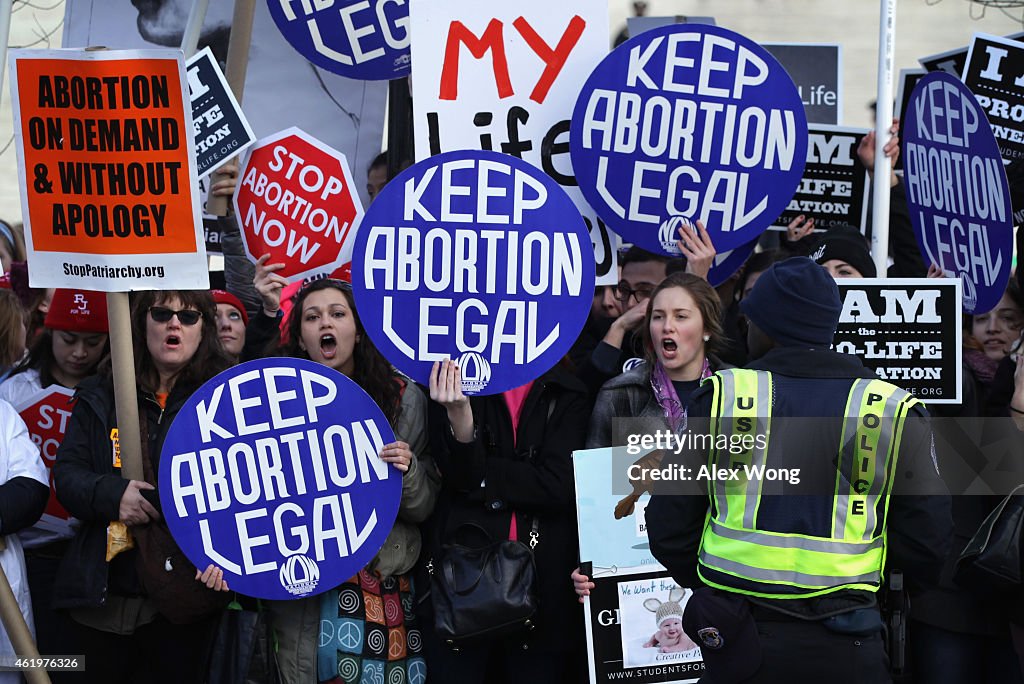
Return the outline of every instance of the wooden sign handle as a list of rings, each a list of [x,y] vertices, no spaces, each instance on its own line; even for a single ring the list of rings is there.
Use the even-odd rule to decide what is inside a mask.
[[[26,622],[11,588],[9,581],[1,566],[0,569],[0,621],[7,633],[17,655],[26,658],[39,658],[39,653]],[[41,669],[28,669],[21,672],[30,684],[50,684],[50,679],[46,671]],[[6,548],[5,540],[0,536],[0,553]]]
[[[229,43],[225,77],[238,103],[242,104],[255,7],[255,0],[235,0],[233,18]],[[209,196],[207,200],[207,210],[211,215],[224,216],[228,214],[229,198],[222,196]],[[211,174],[210,181],[211,186],[219,180],[221,176],[218,169]]]
[[[110,347],[114,386],[116,415],[118,428],[118,447],[120,455],[122,477],[131,480],[144,480],[141,458],[141,440],[134,359],[128,293],[122,292],[109,292],[107,296]]]

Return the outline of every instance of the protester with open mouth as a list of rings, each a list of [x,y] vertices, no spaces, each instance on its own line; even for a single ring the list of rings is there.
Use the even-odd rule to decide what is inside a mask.
[[[612,417],[667,419],[670,429],[677,430],[684,426],[687,396],[699,385],[701,379],[726,366],[710,354],[722,344],[724,336],[721,325],[721,304],[716,292],[704,279],[688,273],[674,273],[661,282],[654,290],[648,304],[643,330],[646,362],[606,383],[599,394],[590,424],[586,448],[612,447]]]
[[[724,336],[721,324],[721,305],[717,293],[704,279],[688,273],[673,273],[656,287],[649,301],[643,331],[647,362],[605,383],[599,394],[592,416],[586,445],[588,449],[613,446],[612,418],[634,418],[650,420],[649,432],[668,427],[676,433],[685,430],[689,395],[698,387],[702,379],[727,366],[711,354],[723,343]],[[632,514],[636,503],[647,489],[645,482],[636,482],[633,492],[620,501],[615,510],[617,519]],[[577,570],[572,575],[580,602],[595,585]],[[660,458],[658,453],[640,459],[656,459],[647,464],[653,467]]]
[[[413,382],[399,376],[369,340],[355,308],[351,285],[338,280],[322,278],[299,291],[287,321],[287,341],[281,350],[285,355],[306,358],[339,371],[361,386],[382,410],[394,430],[397,441],[384,445],[379,458],[394,465],[402,474],[402,496],[397,519],[379,554],[358,574],[340,586],[318,596],[305,599],[271,602],[271,619],[279,645],[277,656],[284,682],[358,682],[373,674],[369,661],[340,650],[336,641],[319,639],[321,616],[367,622],[373,605],[413,605],[416,590],[410,573],[420,554],[421,540],[418,527],[432,512],[441,484],[429,452],[426,425],[426,398]],[[394,616],[389,609],[387,642],[382,651],[390,668],[400,668],[404,674],[398,681],[411,681],[410,671],[421,671],[425,666],[419,651],[420,637],[411,612],[399,609]],[[261,291],[265,307],[277,311],[283,283],[264,282]],[[352,611],[341,595],[369,596]],[[318,661],[335,663],[334,672],[318,671]]]
[[[89,671],[94,681],[117,682],[152,681],[200,682],[205,664],[196,654],[207,653],[220,612],[229,599],[223,573],[212,567],[197,571],[181,554],[161,545],[171,538],[162,519],[156,487],[161,448],[169,426],[189,396],[206,381],[232,365],[218,340],[214,302],[208,291],[148,291],[135,294],[130,313],[135,360],[144,480],[125,480],[121,475],[121,455],[110,364],[102,364],[97,375],[79,384],[76,401],[53,471],[59,502],[82,523],[61,562],[54,585],[54,608],[68,610],[89,660]],[[124,535],[117,523],[126,526],[135,548],[116,544]],[[164,585],[157,585],[149,569],[159,567]],[[165,571],[170,557],[174,557],[173,573]],[[160,598],[152,592],[159,586]]]

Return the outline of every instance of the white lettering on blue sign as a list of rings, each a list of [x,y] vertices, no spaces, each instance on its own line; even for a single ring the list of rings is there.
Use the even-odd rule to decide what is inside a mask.
[[[472,379],[463,367],[464,391],[517,387],[550,368],[572,342],[587,316],[582,302],[590,300],[595,267],[583,218],[563,189],[533,167],[515,158],[484,151],[465,151],[434,156],[404,172],[386,188],[361,222],[355,253],[363,255],[353,263],[353,284],[365,327],[387,359],[415,379],[425,382],[433,361],[464,357],[474,370]],[[529,376],[531,366],[545,367]]]
[[[934,72],[922,79],[915,88],[908,105],[908,117],[904,124],[904,160],[907,197],[919,246],[927,261],[940,266],[948,274],[960,277],[964,282],[964,307],[970,313],[987,311],[999,301],[1008,278],[1012,251],[1009,192],[1002,161],[989,124],[979,104],[963,84],[949,75]]]
[[[365,565],[379,549],[397,513],[402,483],[378,455],[385,444],[395,440],[388,423],[369,397],[344,376],[309,361],[293,359],[268,359],[237,366],[206,384],[189,399],[170,428],[161,457],[161,481],[168,483],[160,492],[169,526],[184,551],[200,568],[212,562],[234,576],[230,585],[248,594],[270,598],[309,595],[322,577],[335,585]]]
[[[597,67],[581,91],[572,120],[570,143],[573,165],[583,193],[617,232],[648,250],[671,254],[673,249],[658,238],[658,227],[671,217],[680,216],[704,222],[720,252],[749,243],[780,214],[801,178],[806,157],[808,127],[799,94],[782,68],[764,49],[739,35],[715,26],[674,25],[648,31],[618,48]]]
[[[397,78],[408,74],[410,44],[408,6],[406,0],[271,0],[269,6],[273,19],[289,43],[314,64],[349,78],[372,80]]]

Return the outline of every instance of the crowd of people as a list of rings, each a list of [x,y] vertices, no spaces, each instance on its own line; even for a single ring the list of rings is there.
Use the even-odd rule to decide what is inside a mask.
[[[226,612],[242,605],[260,613],[268,626],[272,668],[265,681],[305,682],[414,681],[425,671],[433,682],[583,682],[587,676],[582,601],[595,585],[579,568],[572,452],[616,444],[613,418],[639,418],[678,432],[693,418],[716,416],[712,398],[728,397],[728,382],[760,382],[771,371],[773,409],[811,416],[847,399],[847,387],[874,377],[858,360],[830,351],[840,306],[833,279],[877,276],[868,245],[858,230],[818,231],[803,215],[763,244],[731,279],[714,289],[706,280],[715,252],[704,225],[680,232],[681,259],[630,248],[621,253],[618,284],[596,287],[589,319],[569,355],[539,378],[500,395],[465,397],[459,369],[452,360],[436,363],[426,388],[399,374],[376,349],[363,327],[349,283],[321,278],[298,288],[289,285],[267,255],[249,264],[232,220],[223,221],[227,290],[138,292],[131,296],[131,321],[144,472],[142,481],[122,478],[104,294],[72,290],[40,291],[29,287],[20,228],[0,223],[0,379],[0,534],[8,540],[0,561],[43,655],[85,653],[89,681],[211,682],[209,662]],[[234,594],[219,567],[187,568],[195,592],[170,596],[148,579],[147,556],[168,549],[157,490],[161,448],[175,414],[199,385],[238,362],[275,355],[308,359],[339,371],[360,385],[383,411],[397,438],[379,453],[403,475],[398,519],[375,559],[346,582],[312,598],[257,603]],[[999,498],[944,496],[937,468],[933,496],[878,511],[888,525],[890,558],[912,577],[909,672],[919,682],[1021,682],[1018,596],[986,597],[952,581],[957,555]],[[536,613],[528,628],[452,648],[436,631],[431,572],[448,545],[529,538],[536,570]],[[863,613],[869,626],[835,631],[806,665],[816,667],[845,647],[867,664],[838,681],[882,681],[887,675],[877,604],[850,597],[877,593],[882,584],[880,567],[874,579],[859,581],[845,604],[826,590],[798,596],[802,611],[778,611],[778,589],[748,592],[768,600],[753,606],[764,648],[761,677],[705,652],[712,681],[771,681],[772,668],[793,670],[794,640],[789,627]],[[964,402],[942,415],[1024,417],[1024,368],[1018,351],[1024,319],[1019,272],[994,311],[964,320]],[[654,494],[648,509],[652,550],[683,586],[735,589],[706,556],[722,539],[705,531],[705,520],[727,522],[720,503]],[[73,391],[66,431],[54,462],[47,463],[11,405],[51,386]],[[927,271],[914,246],[901,186],[893,179],[891,276],[924,276]],[[383,642],[342,647],[321,630],[341,619],[388,627]],[[924,440],[899,465],[928,464],[935,455]],[[629,516],[646,489],[640,487],[618,504],[616,517]],[[911,396],[895,395],[917,417],[928,414]],[[231,175],[212,186],[216,195],[234,192]],[[870,169],[873,139],[859,151]],[[790,441],[792,459],[803,458],[803,445]],[[701,646],[701,634],[687,632],[686,643]],[[687,605],[706,607],[692,591]],[[380,188],[380,158],[371,169]],[[55,682],[77,676],[52,672]]]

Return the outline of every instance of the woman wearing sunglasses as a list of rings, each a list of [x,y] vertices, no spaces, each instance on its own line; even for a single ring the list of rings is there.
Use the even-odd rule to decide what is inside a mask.
[[[421,540],[418,526],[431,514],[441,485],[428,451],[425,396],[410,380],[400,377],[369,340],[355,308],[351,285],[335,279],[316,280],[298,292],[287,320],[287,341],[280,350],[284,355],[309,359],[345,374],[368,393],[388,419],[398,440],[383,447],[379,458],[394,465],[402,474],[402,495],[397,520],[376,558],[350,580],[320,596],[307,599],[271,602],[271,615],[278,643],[277,656],[284,682],[326,681],[344,683],[384,679],[385,662],[389,681],[415,681],[426,666],[420,652],[420,637],[412,613],[415,596],[410,573],[420,554]],[[328,628],[346,621],[364,624],[364,643],[355,649],[341,646],[338,639],[320,631],[322,621]],[[260,276],[259,266],[256,279],[267,286],[261,289],[265,309],[278,310],[282,283]]]
[[[106,561],[112,550],[108,527],[113,520],[125,524],[136,539],[155,532],[156,525],[162,525],[154,474],[159,472],[159,454],[168,428],[189,395],[207,380],[232,365],[218,339],[214,302],[208,291],[137,292],[132,302],[131,317],[145,481],[123,479],[120,473],[120,450],[109,362],[101,366],[99,374],[78,385],[77,400],[53,470],[59,502],[82,523],[60,565],[54,588],[54,608],[67,609],[78,630],[92,680],[108,682],[162,681],[201,682],[203,660],[214,631],[216,612],[189,625],[171,624],[146,595],[136,571],[137,549],[123,550]],[[197,575],[211,590],[227,590],[221,573],[212,567]]]

